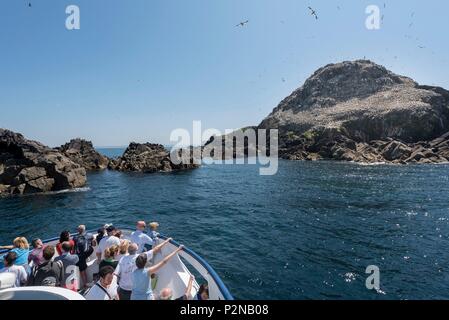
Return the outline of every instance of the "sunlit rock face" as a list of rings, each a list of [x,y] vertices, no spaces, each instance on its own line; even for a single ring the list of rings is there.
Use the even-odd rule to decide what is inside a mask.
[[[56,191],[83,187],[86,183],[86,170],[55,149],[50,148],[38,142],[25,139],[21,134],[0,128],[0,195],[17,194],[25,194]]]

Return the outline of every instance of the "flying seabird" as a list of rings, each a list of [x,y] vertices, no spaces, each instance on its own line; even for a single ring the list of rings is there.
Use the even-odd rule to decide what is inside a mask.
[[[250,21],[248,20],[241,22],[235,26],[237,27],[241,26],[242,27]]]
[[[311,11],[311,15],[313,15],[317,21],[318,19],[318,18],[317,14],[315,10],[309,6],[308,9]]]

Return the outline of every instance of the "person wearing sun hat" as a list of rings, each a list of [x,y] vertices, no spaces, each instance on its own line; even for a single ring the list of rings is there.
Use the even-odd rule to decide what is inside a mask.
[[[148,235],[144,233],[145,227],[146,229],[146,225],[145,221],[137,221],[136,226],[136,231],[132,232],[130,238],[131,242],[137,244],[138,248],[137,253],[139,254],[145,251],[145,245],[147,245],[151,247],[153,246],[153,242],[152,238]]]

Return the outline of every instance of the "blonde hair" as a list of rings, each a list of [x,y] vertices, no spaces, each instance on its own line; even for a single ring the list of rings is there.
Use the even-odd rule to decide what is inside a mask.
[[[149,225],[152,230],[154,230],[158,228],[159,227],[159,223],[157,222],[151,222]]]
[[[129,245],[130,245],[130,241],[126,239],[122,241],[119,247],[119,253],[122,254],[122,255],[127,253]]]
[[[24,237],[18,237],[14,239],[13,244],[16,248],[25,249],[29,249],[29,244],[26,238]]]
[[[119,251],[119,246],[115,245],[114,245],[110,247],[105,249],[104,254],[105,258],[114,258],[117,254]]]

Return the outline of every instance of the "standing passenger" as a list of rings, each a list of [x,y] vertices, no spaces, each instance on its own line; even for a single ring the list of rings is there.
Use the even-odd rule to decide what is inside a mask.
[[[27,239],[24,237],[18,237],[13,240],[13,245],[11,246],[0,246],[0,249],[11,249],[11,253],[12,252],[16,253],[16,259],[14,263],[15,265],[19,265],[24,267],[28,274],[29,274],[30,270],[28,263],[29,249],[29,245]],[[0,260],[4,260],[2,256]],[[1,263],[4,261],[0,261]]]
[[[152,222],[149,224],[150,228],[150,234],[149,234],[153,241],[156,241],[159,236],[159,232],[158,234],[157,230],[159,226],[159,223],[157,222]]]
[[[126,239],[122,240],[121,239],[121,243],[119,247],[119,252],[117,256],[116,255],[116,260],[119,261],[121,260],[121,258],[128,255],[128,250],[130,243],[130,241]]]
[[[63,264],[60,260],[56,262],[52,260],[55,254],[55,247],[49,245],[44,248],[43,253],[43,257],[45,260],[41,265],[33,267],[31,274],[28,280],[28,286],[61,286],[64,276]]]
[[[144,253],[140,254],[136,259],[136,263],[137,269],[133,273],[133,285],[131,297],[131,300],[154,300],[154,296],[150,284],[151,274],[156,272],[161,269],[164,265],[180,251],[184,248],[181,246],[165,257],[163,260],[151,267],[145,267],[147,262],[147,255]]]
[[[19,287],[26,284],[28,275],[24,267],[23,266],[15,265],[13,264],[16,262],[17,256],[15,252],[9,251],[4,258],[4,261],[5,267],[0,269],[0,273],[13,273],[15,276],[15,282],[14,287]]]
[[[104,259],[100,262],[99,266],[99,270],[100,269],[105,266],[109,266],[108,265],[114,268],[114,271],[118,264],[118,260],[117,262],[116,257],[119,251],[119,247],[116,245],[114,245],[110,247],[105,249],[104,255]]]
[[[114,277],[114,269],[110,266],[105,266],[99,270],[100,280],[87,292],[85,296],[86,300],[119,300],[117,292],[117,286],[112,284]]]
[[[76,292],[79,287],[78,280],[76,276],[76,265],[79,260],[78,256],[70,253],[72,250],[72,246],[70,242],[67,241],[62,243],[61,247],[62,249],[62,254],[54,259],[55,262],[60,261],[63,263],[63,277],[62,281],[61,286]]]
[[[86,225],[79,225],[77,229],[78,233],[74,238],[75,246],[75,252],[78,256],[79,260],[77,265],[79,269],[80,273],[81,280],[83,285],[83,288],[87,288],[87,281],[88,281],[86,272],[87,268],[87,261],[92,254],[94,250],[93,246],[96,244],[96,240],[94,238],[92,234],[86,232]]]
[[[133,287],[133,273],[137,268],[136,263],[136,259],[139,255],[137,253],[138,246],[134,243],[131,243],[128,248],[129,255],[125,256],[121,258],[117,267],[115,273],[118,277],[119,288],[118,291],[121,300],[130,300]],[[147,261],[152,260],[153,254],[158,252],[172,239],[170,238],[165,241],[151,250],[144,253],[147,257]]]
[[[59,242],[56,246],[56,249],[58,253],[58,255],[62,255],[63,251],[62,250],[62,243],[68,241],[74,249],[75,244],[73,240],[70,239],[70,232],[67,230],[61,232]],[[71,252],[72,254],[74,253],[73,248]]]
[[[117,230],[114,226],[110,226],[106,228],[107,236],[103,237],[99,243],[96,249],[97,261],[99,264],[104,257],[104,251],[108,248],[114,245],[120,246],[120,239],[115,236]]]
[[[35,265],[39,265],[45,261],[43,257],[43,250],[45,247],[43,244],[41,239],[37,238],[32,240],[32,243],[33,249],[29,254],[28,259],[28,263],[34,262],[32,263]]]
[[[153,245],[153,241],[150,236],[149,236],[142,231],[144,231],[146,227],[146,223],[143,221],[138,221],[136,225],[136,231],[132,232],[130,238],[131,242],[135,243],[138,245],[138,249],[137,253],[141,253],[145,251],[145,245],[147,245],[151,247]]]

